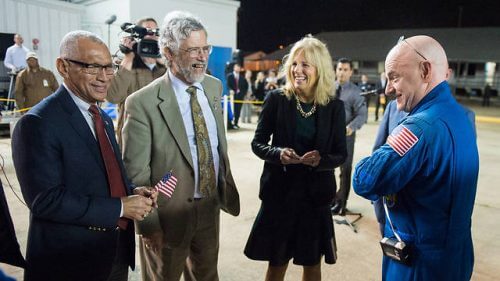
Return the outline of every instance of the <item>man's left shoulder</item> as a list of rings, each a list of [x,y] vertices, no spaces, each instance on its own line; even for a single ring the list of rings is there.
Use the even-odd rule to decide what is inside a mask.
[[[212,83],[221,84],[221,80],[211,75],[207,74],[205,74],[204,79],[207,83]]]
[[[222,81],[217,78],[208,74],[205,74],[204,79],[202,82],[202,85],[207,88],[210,89],[221,89],[222,87]]]

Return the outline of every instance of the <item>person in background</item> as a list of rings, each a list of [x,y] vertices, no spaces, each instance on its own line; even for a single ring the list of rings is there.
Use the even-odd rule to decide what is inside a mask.
[[[386,216],[390,218],[386,224],[384,237],[404,243],[409,254],[407,261],[402,263],[390,255],[384,255],[382,269],[382,280],[470,280],[473,270],[474,258],[471,231],[471,219],[477,186],[479,163],[477,146],[474,128],[466,112],[453,97],[447,82],[448,74],[448,63],[445,51],[437,41],[429,36],[420,35],[405,39],[403,36],[387,55],[385,65],[388,81],[385,94],[396,97],[397,109],[409,113],[389,135],[386,142],[369,157],[363,159],[357,164],[353,180],[353,187],[357,194],[370,200],[376,200],[383,197]]]
[[[271,281],[284,280],[289,261],[293,258],[293,263],[304,267],[302,280],[321,280],[321,260],[324,256],[325,263],[332,264],[336,262],[336,245],[332,217],[330,211],[331,204],[335,191],[334,170],[346,159],[345,114],[342,102],[333,96],[333,83],[334,75],[331,57],[325,44],[316,38],[308,36],[294,44],[282,70],[287,82],[284,88],[275,90],[269,93],[265,100],[252,143],[252,151],[264,161],[259,197],[262,203],[245,247],[244,254],[251,259],[269,261],[265,280]]]
[[[482,106],[485,107],[489,107],[490,105],[490,100],[492,89],[491,90],[491,85],[488,83],[487,83],[484,89],[483,94]]]
[[[20,34],[14,34],[14,42],[15,44],[7,48],[5,56],[4,65],[14,73],[16,73],[27,67],[26,57],[28,52],[31,51],[23,45],[24,40]]]
[[[118,105],[118,111],[117,128],[116,132],[118,140],[119,146],[122,147],[122,140],[121,133],[123,128],[124,118],[124,103],[127,97],[134,92],[144,87],[156,79],[164,75],[166,69],[161,58],[150,57],[138,55],[137,51],[133,51],[136,47],[137,43],[131,36],[122,38],[122,46],[127,50],[122,60],[121,60],[119,69],[115,72],[113,80],[108,91],[107,100],[112,103]],[[152,18],[144,18],[137,21],[135,25],[144,27],[150,32],[154,33],[158,28],[156,20]],[[154,35],[147,35],[143,38],[158,41],[158,36]]]
[[[253,93],[257,101],[264,101],[265,96],[266,92],[265,87],[266,84],[265,79],[265,75],[263,71],[259,71],[257,74],[256,78],[253,85]],[[262,104],[257,104],[260,105]]]
[[[233,66],[233,71],[227,77],[227,85],[230,91],[230,95],[234,95],[234,117],[232,126],[228,125],[230,129],[239,129],[239,125],[238,125],[243,103],[246,94],[249,89],[251,84],[248,83],[244,76],[241,72],[241,66],[239,62],[236,62]],[[230,124],[230,122],[227,123]]]
[[[30,211],[30,221],[26,257],[27,265],[24,277],[26,281],[41,280],[94,280],[127,281],[129,267],[135,268],[135,255],[134,220],[143,220],[152,210],[156,204],[157,192],[151,187],[136,187],[131,184],[126,175],[114,134],[113,121],[96,105],[104,100],[114,72],[109,51],[105,43],[95,34],[85,31],[72,31],[64,36],[60,44],[60,54],[55,64],[64,82],[56,92],[35,106],[16,123],[12,138],[12,155],[14,165],[24,199]]]
[[[360,88],[350,81],[353,72],[352,65],[352,61],[346,58],[340,58],[337,63],[336,68],[336,97],[344,102],[346,127],[346,131],[347,157],[344,163],[340,166],[339,183],[339,189],[336,193],[332,209],[332,214],[337,214],[344,215],[347,208],[347,203],[351,187],[351,178],[356,132],[366,123],[367,115],[367,110],[364,97],[360,95],[361,91]]]
[[[270,69],[268,72],[268,74],[265,80],[265,87],[266,92],[268,92],[278,88],[278,80],[277,76],[276,71],[275,69]]]
[[[195,280],[214,281],[219,280],[217,265],[218,261],[220,209],[237,216],[240,210],[239,197],[231,172],[221,105],[222,85],[220,80],[206,74],[209,56],[213,47],[207,43],[207,31],[198,18],[187,12],[172,11],[166,15],[160,31],[160,50],[167,60],[168,71],[164,76],[128,97],[125,104],[126,119],[123,131],[124,163],[133,183],[137,185],[155,185],[167,176],[175,176],[177,182],[169,192],[162,193],[159,198],[157,211],[148,216],[145,220],[137,223],[137,231],[140,237],[141,272],[144,280],[180,280],[187,257]]]
[[[21,71],[17,76],[15,90],[16,94],[15,98],[18,109],[23,109],[30,108],[39,103],[44,98],[56,91],[60,87],[52,71],[39,66],[37,53],[32,52],[28,52],[26,59],[28,67]]]
[[[252,75],[252,71],[250,70],[246,70],[245,73],[245,79],[247,83],[249,86],[245,95],[244,100],[246,102],[251,102],[254,98],[253,93],[252,80],[251,82]],[[244,103],[242,107],[241,114],[242,122],[245,123],[251,123],[252,109],[252,104],[248,103]]]
[[[379,117],[379,112],[381,106],[382,108],[382,115],[385,111],[387,103],[385,94],[385,90],[387,85],[387,79],[384,71],[380,74],[380,78],[378,82],[377,80],[376,86],[377,92],[376,100],[375,115],[375,121],[378,121]]]
[[[361,81],[358,86],[361,90],[363,94],[372,90],[372,86],[369,82],[368,76],[366,74],[362,74],[364,75],[361,75]],[[371,94],[366,94],[368,95],[364,95],[366,106],[368,110]]]

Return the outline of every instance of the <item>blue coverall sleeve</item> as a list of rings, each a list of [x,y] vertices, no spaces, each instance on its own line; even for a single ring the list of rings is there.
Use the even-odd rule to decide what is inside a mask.
[[[400,125],[392,132],[390,137],[397,138],[403,128],[405,128],[413,134],[417,140],[407,149],[403,149],[399,148],[399,153],[404,152],[403,155],[398,154],[397,150],[387,142],[378,149],[369,157],[362,159],[356,166],[353,179],[353,188],[357,194],[370,200],[376,200],[381,196],[394,194],[405,187],[408,183],[421,169],[425,161],[426,141],[422,128],[412,121],[408,121]]]

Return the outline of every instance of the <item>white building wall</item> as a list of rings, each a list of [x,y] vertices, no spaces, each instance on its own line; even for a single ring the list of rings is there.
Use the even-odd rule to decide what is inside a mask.
[[[120,38],[126,35],[121,30],[120,25],[125,22],[130,22],[130,0],[102,0],[100,1],[96,1],[85,4],[85,13],[82,22],[82,27],[86,30],[96,33],[107,43],[109,42],[110,51],[113,55],[118,50],[118,46],[120,42]],[[116,15],[116,21],[110,25],[105,24],[105,21],[113,15]],[[109,37],[108,34],[108,26],[109,28]],[[136,0],[134,1],[141,2]]]
[[[20,33],[23,37],[25,46],[33,51],[32,39],[37,38],[40,42],[38,46],[38,50],[33,50],[39,55],[39,62],[41,66],[52,70],[58,79],[61,80],[55,68],[55,61],[59,54],[59,44],[63,36],[69,31],[74,30],[81,29],[81,21],[84,10],[84,6],[59,1],[37,0],[0,0],[0,32],[5,33]]]

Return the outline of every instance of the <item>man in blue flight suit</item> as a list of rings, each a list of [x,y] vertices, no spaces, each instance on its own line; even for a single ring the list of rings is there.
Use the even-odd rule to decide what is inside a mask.
[[[470,280],[474,261],[471,233],[471,218],[476,192],[479,164],[477,147],[473,125],[469,121],[466,111],[454,100],[446,81],[448,66],[446,55],[441,45],[429,36],[416,36],[402,40],[388,53],[385,64],[388,80],[386,93],[395,96],[398,110],[403,110],[409,113],[392,132],[385,143],[369,157],[360,161],[356,167],[353,182],[353,187],[356,193],[370,200],[376,200],[384,195],[392,199],[388,201],[388,210],[394,229],[401,238],[411,249],[411,264],[405,265],[385,256],[383,262],[383,280]],[[385,237],[396,237],[390,226],[386,224]]]

